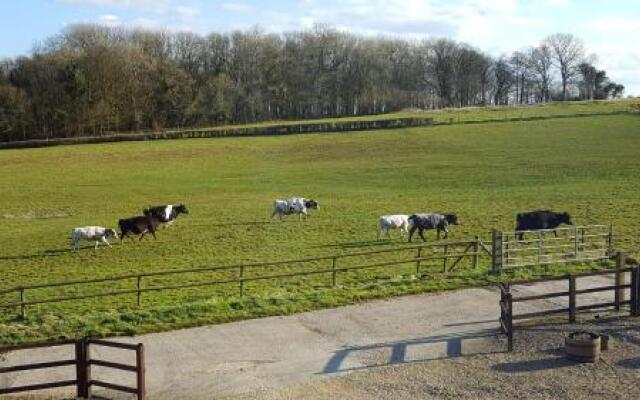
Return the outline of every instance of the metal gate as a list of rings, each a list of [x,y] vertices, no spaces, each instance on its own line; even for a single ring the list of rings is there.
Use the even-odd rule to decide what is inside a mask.
[[[496,273],[504,269],[512,269],[522,267],[553,265],[565,263],[592,262],[607,260],[613,256],[613,230],[611,225],[589,225],[585,226],[576,226],[530,231],[519,231],[505,232],[494,230],[493,235],[494,264],[493,269]]]

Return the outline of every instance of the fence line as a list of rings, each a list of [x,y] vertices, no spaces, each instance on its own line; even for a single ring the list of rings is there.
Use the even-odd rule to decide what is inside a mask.
[[[21,317],[25,319],[28,307],[37,305],[115,296],[136,295],[136,305],[141,306],[144,293],[235,284],[241,297],[245,295],[247,283],[267,280],[311,276],[328,275],[331,286],[336,287],[339,275],[352,271],[415,264],[415,274],[422,274],[425,265],[440,261],[442,273],[450,273],[460,266],[465,260],[469,260],[472,268],[478,268],[481,257],[490,257],[489,271],[494,274],[530,266],[543,266],[566,263],[601,261],[609,258],[613,251],[613,228],[609,225],[591,225],[526,232],[528,236],[535,233],[536,237],[529,240],[517,240],[516,235],[521,232],[492,231],[491,245],[487,244],[476,235],[472,240],[428,243],[383,249],[279,261],[245,263],[217,266],[205,266],[153,272],[147,272],[92,279],[64,281],[26,285],[0,290],[0,295],[18,295],[15,300],[0,303],[0,309],[18,308]],[[84,294],[64,295],[31,298],[32,292],[42,289],[69,287],[75,286],[81,289],[91,284],[129,282],[134,286],[93,292]],[[197,274],[196,281],[177,284],[153,285],[145,286],[146,281],[153,278],[186,274]],[[416,252],[410,257],[403,256],[389,261],[378,259],[368,260],[350,265],[347,260],[354,260],[358,257],[401,254],[407,252]],[[297,267],[305,269],[301,271],[281,271],[276,267]],[[561,232],[561,237],[544,237],[545,232]],[[224,275],[203,279],[204,273],[223,273]],[[608,232],[590,233],[590,231],[606,228]],[[598,238],[605,240],[603,245],[592,240]],[[569,231],[569,235],[562,237],[563,231]],[[593,248],[595,242],[599,247]]]
[[[20,393],[53,388],[75,386],[78,398],[90,399],[92,395],[92,387],[96,386],[136,395],[138,400],[143,400],[146,394],[144,346],[140,344],[130,344],[105,340],[82,338],[82,339],[14,346],[1,347],[0,351],[6,352],[27,349],[41,349],[69,345],[74,345],[75,351],[74,358],[56,361],[16,365],[0,368],[0,375],[22,371],[27,371],[53,368],[75,365],[75,379],[25,385],[13,387],[0,388],[0,394]],[[91,365],[136,373],[136,387],[130,387],[94,379],[92,379]],[[134,351],[136,356],[135,366],[93,358],[91,354],[91,346],[102,346]]]
[[[14,301],[0,304],[0,308],[19,308],[21,317],[25,318],[28,306],[104,297],[135,294],[137,306],[141,305],[143,293],[230,284],[237,284],[240,296],[245,295],[245,286],[248,282],[326,274],[331,276],[331,285],[336,286],[339,273],[383,267],[396,266],[415,263],[416,273],[420,273],[422,265],[427,262],[442,261],[442,269],[445,273],[455,270],[464,259],[469,259],[473,269],[478,266],[480,257],[488,253],[486,246],[477,235],[473,240],[432,243],[426,243],[395,248],[280,261],[247,263],[222,266],[203,267],[131,274],[94,279],[65,281],[19,286],[2,290],[0,294],[18,293],[19,299]],[[68,296],[58,296],[28,300],[28,293],[33,290],[71,286],[84,286],[99,283],[129,281],[135,281],[136,288],[126,289],[115,289],[87,294]],[[144,287],[144,279],[165,276],[195,273],[199,274],[208,272],[229,272],[233,274],[230,278],[209,280],[180,284]],[[383,254],[408,252],[415,251],[415,256],[387,261],[366,262],[353,265],[340,265],[339,261],[359,257]],[[272,272],[274,267],[293,265],[318,263],[323,261],[327,264],[307,271],[283,272]],[[268,273],[247,276],[249,271],[264,270]],[[437,254],[423,252],[429,249],[433,252],[441,252]]]
[[[499,283],[500,293],[500,299],[499,303],[501,315],[499,320],[501,331],[508,336],[508,352],[513,350],[513,320],[529,319],[544,316],[560,314],[567,314],[570,323],[575,323],[577,311],[612,307],[619,312],[622,305],[630,305],[630,316],[640,315],[640,270],[638,266],[625,267],[626,258],[621,252],[616,255],[616,268],[602,271],[573,274],[569,274],[559,277],[533,279],[512,283],[516,285],[538,283],[564,280],[568,280],[568,290],[534,295],[514,297],[511,291],[511,284],[505,282]],[[568,297],[568,307],[531,312],[514,315],[513,303],[541,300],[561,297]],[[607,274],[615,274],[615,284],[577,290],[576,285],[576,279]],[[613,290],[614,294],[614,301],[610,302],[591,304],[579,306],[577,302],[577,295],[593,293]],[[630,273],[631,277],[629,284],[622,283],[622,275],[626,273]],[[623,300],[623,291],[628,289],[630,293],[629,300]]]

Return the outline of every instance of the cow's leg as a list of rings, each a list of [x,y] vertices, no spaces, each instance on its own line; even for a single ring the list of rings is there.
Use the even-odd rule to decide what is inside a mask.
[[[139,240],[140,241],[141,241],[146,233],[147,232],[144,232],[140,235]]]
[[[96,239],[95,244],[94,250],[97,250],[99,245],[99,240],[97,240]]]
[[[102,240],[102,242],[106,244],[109,248],[113,248],[112,247],[106,238],[107,237],[103,237]]]
[[[423,242],[426,242],[426,239],[424,235],[424,229],[420,228],[419,230],[419,234],[420,236],[423,240]]]
[[[415,225],[410,228],[409,233],[408,242],[410,242],[412,241],[412,237],[414,233],[417,228]]]
[[[155,234],[155,230],[152,230],[151,233],[155,241],[156,239],[157,241],[157,238]]]
[[[557,238],[558,236],[557,231],[555,228],[553,231],[555,237]]]
[[[448,233],[449,233],[447,228],[445,227],[443,231],[444,231],[444,239],[448,238]]]

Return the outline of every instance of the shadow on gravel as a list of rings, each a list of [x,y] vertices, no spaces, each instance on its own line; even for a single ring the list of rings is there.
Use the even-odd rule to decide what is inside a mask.
[[[625,359],[618,361],[617,365],[624,368],[631,369],[640,369],[640,357],[637,357],[633,358]]]
[[[576,365],[576,363],[567,359],[564,357],[559,357],[557,358],[550,358],[538,360],[532,360],[517,362],[513,362],[498,364],[492,367],[495,371],[506,373],[517,373],[541,371],[568,367]]]
[[[505,352],[505,347],[500,334],[493,330],[485,330],[469,333],[456,333],[434,336],[402,341],[379,343],[365,346],[358,346],[346,347],[335,352],[325,365],[322,374],[359,370],[391,365],[412,363],[482,354],[495,354]]]

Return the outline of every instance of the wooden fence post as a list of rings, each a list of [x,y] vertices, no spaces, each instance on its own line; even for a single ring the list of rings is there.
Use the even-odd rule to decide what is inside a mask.
[[[416,275],[419,275],[421,260],[421,253],[422,247],[418,247],[417,251],[416,260]]]
[[[86,385],[87,387],[86,367],[85,344],[83,339],[78,339],[75,343],[75,350],[76,372],[76,380],[77,398],[87,398]]]
[[[333,257],[332,260],[332,287],[335,287],[336,285],[337,276],[336,265],[337,261],[337,257]]]
[[[492,265],[491,274],[500,274],[502,267],[502,244],[503,236],[502,232],[496,229],[492,229]]]
[[[25,290],[22,286],[20,289],[20,300],[21,306],[20,304],[21,312],[21,317],[22,319],[26,319],[26,305],[24,304],[25,302]]]
[[[576,319],[576,280],[575,276],[571,275],[569,277],[569,323],[575,323]]]
[[[635,265],[631,271],[630,304],[631,302],[630,308],[630,312],[631,316],[637,316],[640,308],[640,298],[639,275],[640,269]]]
[[[507,317],[508,341],[508,350],[509,352],[513,351],[513,308],[512,295],[509,290],[506,296],[507,303],[508,307]]]
[[[474,253],[472,257],[472,266],[474,269],[478,267],[479,255],[478,256],[479,250],[479,243],[480,239],[479,236],[475,236],[475,240],[473,244],[473,251]]]
[[[443,273],[445,273],[447,272],[447,268],[448,252],[449,249],[447,244],[446,243],[443,247]]]
[[[573,227],[574,239],[574,256],[577,261],[579,258],[579,247],[578,232],[578,228],[575,224]]]
[[[243,297],[244,295],[244,265],[240,265],[239,268],[239,285],[240,297]]]
[[[84,372],[83,376],[85,380],[84,391],[84,398],[89,399],[91,398],[92,394],[91,395],[92,390],[91,385],[92,376],[91,371],[91,364],[90,362],[91,358],[90,343],[87,338],[82,338],[83,349],[83,364]]]
[[[620,272],[622,268],[624,268],[626,257],[621,251],[616,254],[616,262],[615,283],[616,287],[614,296],[615,310],[620,312],[621,304],[624,300],[624,289],[620,288],[623,283],[623,274]]]
[[[140,307],[141,305],[141,276],[138,276],[137,279],[137,306]]]
[[[144,400],[146,395],[145,368],[144,345],[141,343],[137,345],[136,352],[136,365],[137,397],[138,400]]]

